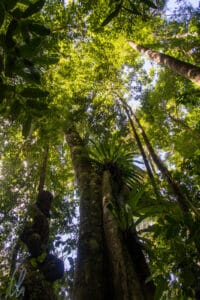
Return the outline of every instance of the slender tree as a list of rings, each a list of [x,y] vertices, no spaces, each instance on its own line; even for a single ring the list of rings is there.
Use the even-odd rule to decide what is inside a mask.
[[[139,136],[135,127],[133,121],[131,117],[132,111],[131,107],[120,97],[120,101],[121,101],[123,105],[130,123],[133,133],[139,149],[141,153],[146,169],[151,182],[154,189],[155,196],[156,196],[158,200],[160,196],[159,194],[159,191],[157,186],[155,180],[150,164],[147,157],[143,146]]]
[[[200,86],[200,67],[184,62],[165,54],[157,52],[152,50],[136,44],[132,41],[128,41],[129,45],[135,50],[137,50],[141,53],[146,55],[152,60],[157,63],[158,63],[167,67],[176,73],[188,79],[197,85]]]

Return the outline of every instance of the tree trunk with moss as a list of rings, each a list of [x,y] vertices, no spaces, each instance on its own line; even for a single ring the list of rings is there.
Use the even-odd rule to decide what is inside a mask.
[[[167,67],[168,68],[174,72],[188,79],[197,85],[200,86],[200,67],[194,65],[186,62],[180,61],[180,60],[165,54],[154,51],[136,44],[132,41],[128,41],[129,45],[135,50],[137,50],[141,53],[146,55],[148,57],[153,61]]]
[[[70,148],[73,165],[80,195],[80,218],[78,248],[73,295],[73,300],[78,300],[93,299],[97,300],[104,299],[104,295],[103,256],[102,208],[101,199],[101,178],[94,169],[89,160],[84,143],[73,126],[65,131],[66,136],[66,140]]]

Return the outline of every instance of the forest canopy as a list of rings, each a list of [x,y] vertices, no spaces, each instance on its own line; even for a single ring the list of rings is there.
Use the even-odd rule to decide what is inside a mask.
[[[191,1],[135,0],[68,1],[60,0],[1,0],[0,6],[0,225],[0,299],[53,300],[59,299],[82,300],[90,299],[99,300],[135,300],[200,299],[200,270],[199,266],[200,240],[200,194],[199,189],[200,171],[200,49],[199,45],[200,23],[200,10]]]

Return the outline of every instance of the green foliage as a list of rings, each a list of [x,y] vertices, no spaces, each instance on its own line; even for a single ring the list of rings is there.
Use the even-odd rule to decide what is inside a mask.
[[[124,144],[121,140],[121,143],[117,134],[103,142],[95,143],[97,142],[91,141],[91,142],[94,147],[93,149],[91,148],[89,152],[91,162],[95,163],[102,170],[108,170],[112,173],[113,178],[117,180],[120,185],[121,181],[128,186],[130,186],[141,180],[143,173],[142,169],[135,165],[133,165],[134,161],[134,155],[137,153],[132,150],[134,144],[128,144],[124,145]]]

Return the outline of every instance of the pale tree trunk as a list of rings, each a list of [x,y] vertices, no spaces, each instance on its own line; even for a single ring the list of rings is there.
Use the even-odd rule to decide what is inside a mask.
[[[78,248],[77,259],[73,292],[73,300],[80,300],[91,299],[100,300],[104,299],[104,285],[103,270],[104,266],[103,247],[103,231],[102,233],[103,225],[102,214],[101,191],[101,176],[99,176],[90,163],[83,140],[82,140],[74,127],[70,127],[65,131],[66,139],[71,152],[72,161],[80,195],[80,218]]]
[[[200,86],[200,67],[191,64],[186,62],[180,61],[180,60],[173,57],[156,51],[152,51],[152,50],[141,46],[136,44],[132,41],[128,41],[129,45],[135,50],[138,50],[140,53],[144,54],[148,57],[153,61],[167,67],[174,72],[188,79],[197,85]]]

